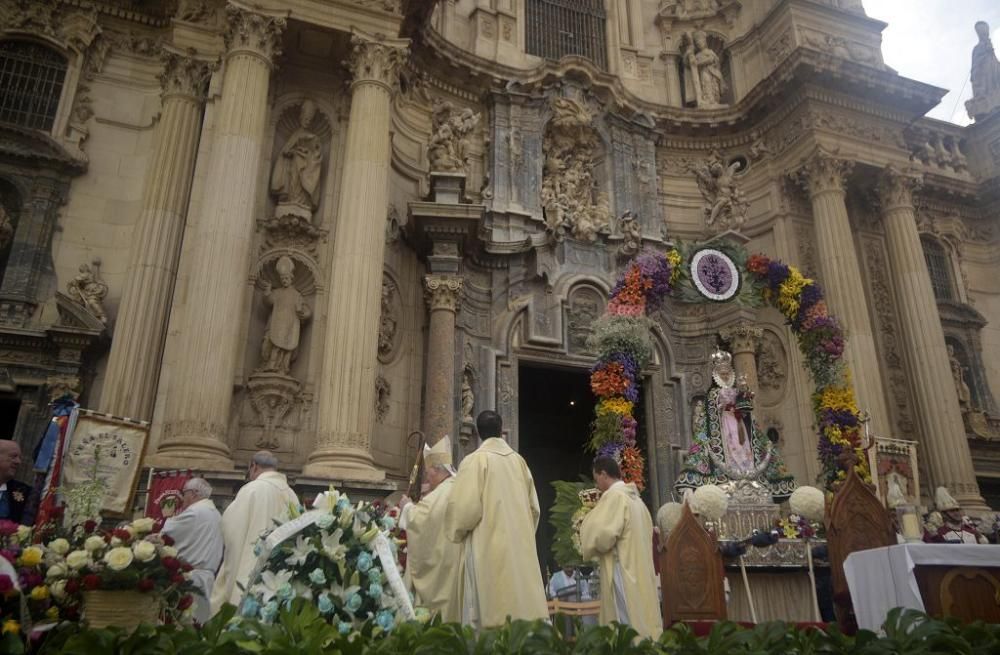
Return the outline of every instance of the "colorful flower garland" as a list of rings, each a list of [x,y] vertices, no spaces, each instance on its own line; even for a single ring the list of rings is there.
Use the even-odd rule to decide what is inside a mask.
[[[590,448],[600,456],[613,456],[621,465],[624,480],[635,484],[640,490],[644,488],[644,459],[636,444],[637,423],[633,416],[633,409],[638,399],[641,370],[652,355],[647,316],[658,309],[665,298],[673,289],[680,274],[681,254],[672,248],[665,254],[646,252],[633,259],[613,290],[605,314],[595,322],[591,345],[598,354],[598,359],[591,372],[591,389],[599,401],[596,406]]]
[[[787,320],[798,340],[799,347],[815,384],[815,389],[812,397],[814,413],[819,430],[818,453],[822,468],[820,478],[829,490],[848,475],[840,460],[841,453],[853,449],[857,458],[855,469],[862,480],[871,481],[861,439],[862,425],[849,370],[844,360],[845,338],[837,319],[830,315],[820,287],[814,280],[805,277],[795,268],[760,254],[749,257],[745,266],[761,285],[764,299],[774,304]]]

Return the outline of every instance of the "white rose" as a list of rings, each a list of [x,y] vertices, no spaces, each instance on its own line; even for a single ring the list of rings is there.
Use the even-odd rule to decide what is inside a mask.
[[[90,557],[89,553],[83,550],[77,550],[69,553],[66,557],[66,563],[69,568],[73,570],[79,570],[86,566],[90,563]]]
[[[66,577],[68,571],[67,565],[62,563],[52,565],[48,569],[46,575],[47,579],[54,579]]]
[[[117,547],[110,550],[105,554],[103,559],[110,569],[117,571],[125,570],[134,560],[134,556],[132,550],[126,547]]]
[[[154,544],[147,541],[138,541],[133,546],[133,551],[135,558],[141,562],[147,562],[153,559],[156,555],[156,547]]]
[[[132,522],[131,527],[134,532],[138,534],[144,534],[152,532],[154,525],[154,520],[151,518],[140,518]]]
[[[16,532],[17,540],[21,543],[26,543],[30,541],[32,533],[32,527],[22,525],[17,528],[17,534]]]
[[[179,553],[175,547],[171,546],[163,545],[160,552],[162,557],[172,557],[176,558]]]
[[[70,544],[65,538],[58,538],[48,544],[48,549],[59,555],[65,555],[71,548]]]
[[[122,546],[123,542],[120,538],[116,537],[112,537],[110,541],[110,546],[114,547],[118,547]]]
[[[65,587],[67,581],[60,579],[49,584],[49,591],[54,598],[58,600],[63,600],[66,596]]]
[[[84,543],[84,547],[86,550],[91,552],[103,549],[106,545],[106,543],[102,537],[98,536],[92,536],[88,537]]]

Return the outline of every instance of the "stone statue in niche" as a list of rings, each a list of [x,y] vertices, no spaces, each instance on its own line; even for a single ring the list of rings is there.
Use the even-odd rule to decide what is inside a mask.
[[[622,234],[623,240],[620,250],[621,254],[627,257],[631,257],[639,252],[642,246],[642,241],[641,228],[639,224],[639,217],[630,210],[627,210],[618,220],[620,229]]]
[[[291,365],[298,351],[301,327],[301,323],[311,318],[311,311],[300,292],[293,286],[294,274],[294,263],[288,256],[281,256],[275,266],[281,286],[274,290],[268,281],[262,281],[264,302],[272,308],[268,324],[261,347],[261,362],[258,370],[288,375]]]
[[[457,112],[450,102],[440,101],[434,105],[432,116],[432,133],[428,146],[428,156],[431,172],[464,173],[466,164],[465,140],[480,120],[480,115],[467,108]]]
[[[473,374],[470,366],[466,366],[463,375],[461,391],[461,398],[462,422],[473,421],[475,398],[473,388]]]
[[[582,241],[595,242],[600,231],[608,229],[611,219],[610,208],[607,194],[598,191],[594,170],[600,144],[590,111],[581,104],[569,98],[554,98],[551,103],[552,117],[546,129],[543,144],[545,159],[543,168],[542,201],[548,231],[559,241],[568,234]]]
[[[722,230],[739,230],[746,221],[749,205],[735,179],[735,175],[742,169],[738,160],[727,165],[718,151],[714,151],[709,159],[696,166],[693,171],[705,202],[703,209],[707,228]]]
[[[96,259],[92,262],[93,267],[87,264],[82,264],[77,275],[67,284],[67,292],[69,297],[87,309],[92,315],[103,323],[107,325],[107,317],[102,304],[108,292],[108,286],[99,276],[100,260]]]
[[[722,73],[720,57],[709,45],[706,33],[700,29],[693,32],[685,32],[681,41],[681,49],[687,73],[685,77],[685,96],[690,104],[692,99],[697,108],[716,108],[722,106],[722,97],[727,88]]]
[[[979,40],[972,53],[971,71],[972,99],[966,102],[967,112],[974,118],[982,118],[1000,107],[1000,62],[997,58],[990,36],[989,26],[985,21],[980,21],[975,24],[975,29]]]
[[[317,107],[311,100],[305,100],[300,107],[299,127],[293,132],[281,150],[274,165],[270,183],[271,192],[276,196],[277,204],[275,216],[296,216],[311,222],[314,211],[318,208],[320,197],[320,180],[323,156],[321,138],[309,128],[316,117]]]
[[[948,356],[954,384],[957,392],[961,410],[965,412],[971,409],[971,391],[965,379],[963,369],[961,363],[955,354],[954,346],[948,343],[947,348]]]
[[[10,216],[6,208],[0,203],[0,250],[4,249],[9,245],[13,238],[14,234],[14,226]]]
[[[394,281],[387,276],[383,276],[381,292],[381,307],[378,338],[378,358],[384,363],[390,361],[394,352],[398,327],[398,315],[396,299],[398,290]]]

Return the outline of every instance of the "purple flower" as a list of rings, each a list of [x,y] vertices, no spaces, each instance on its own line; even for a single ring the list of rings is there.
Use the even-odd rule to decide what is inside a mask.
[[[611,457],[620,463],[621,459],[621,452],[626,446],[625,442],[613,441],[604,444],[597,450],[597,457]]]
[[[787,265],[777,260],[772,260],[769,264],[767,273],[768,283],[771,288],[776,290],[789,276],[789,269]]]

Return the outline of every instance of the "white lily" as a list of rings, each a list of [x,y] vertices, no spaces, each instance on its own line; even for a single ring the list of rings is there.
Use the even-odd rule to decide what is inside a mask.
[[[305,536],[299,536],[293,549],[291,554],[285,560],[286,564],[300,566],[305,564],[307,558],[314,550]]]
[[[279,589],[285,585],[290,583],[293,576],[293,572],[289,570],[284,570],[276,573],[272,571],[264,571],[261,575],[261,583],[253,587],[252,593],[260,595],[262,604],[265,604],[275,597]]]
[[[317,495],[313,503],[313,508],[329,512],[333,512],[341,496],[342,495],[331,486],[330,490]]]
[[[325,554],[331,559],[335,561],[340,561],[346,556],[347,550],[347,546],[341,543],[343,532],[342,528],[338,528],[333,532],[328,534],[324,533],[321,539],[322,548]]]

